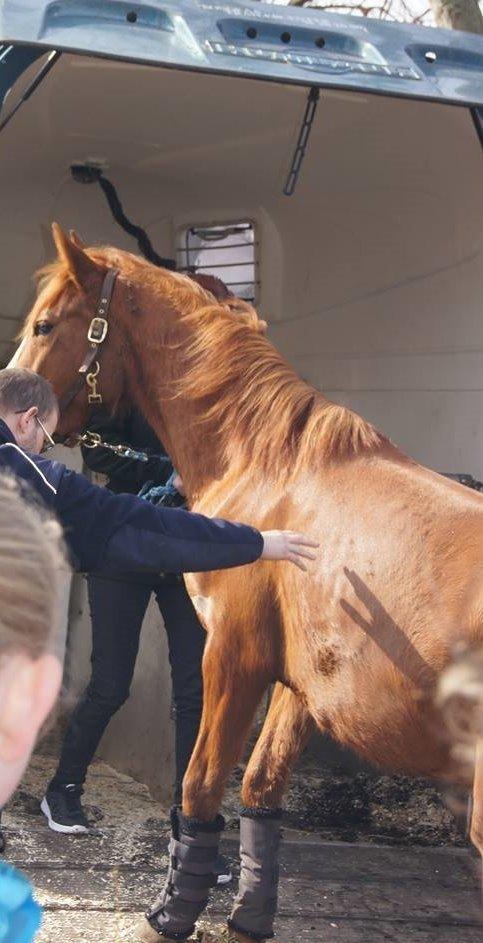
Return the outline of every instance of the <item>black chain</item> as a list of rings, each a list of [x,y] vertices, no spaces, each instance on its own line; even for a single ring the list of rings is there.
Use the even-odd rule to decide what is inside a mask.
[[[291,165],[283,191],[284,196],[289,196],[293,195],[298,179],[305,154],[316,111],[320,93],[318,88],[312,87],[308,96],[307,103]]]
[[[152,456],[145,452],[132,449],[130,446],[121,444],[114,444],[104,441],[98,433],[87,430],[86,432],[77,436],[77,443],[89,449],[100,447],[108,449],[121,457],[143,462],[147,462]]]

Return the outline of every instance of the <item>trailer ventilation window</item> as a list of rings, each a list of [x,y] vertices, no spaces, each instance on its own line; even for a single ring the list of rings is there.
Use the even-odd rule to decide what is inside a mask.
[[[252,303],[258,301],[259,291],[258,266],[258,244],[254,224],[248,221],[241,221],[228,224],[204,226],[192,226],[180,232],[180,240],[177,250],[178,270],[186,272],[198,272],[217,276],[239,297]]]

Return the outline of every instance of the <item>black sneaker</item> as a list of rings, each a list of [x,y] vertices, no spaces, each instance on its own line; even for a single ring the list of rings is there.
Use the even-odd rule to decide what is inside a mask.
[[[214,872],[217,878],[217,885],[220,886],[226,885],[232,881],[233,877],[230,865],[226,857],[220,854],[215,861]]]
[[[40,805],[41,810],[48,820],[49,827],[54,831],[68,834],[85,833],[90,830],[89,824],[81,805],[81,797],[83,793],[83,787],[75,784],[70,785],[49,787]]]

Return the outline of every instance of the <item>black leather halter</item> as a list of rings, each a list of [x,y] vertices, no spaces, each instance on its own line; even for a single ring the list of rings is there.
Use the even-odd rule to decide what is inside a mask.
[[[68,407],[83,388],[85,382],[89,388],[88,399],[89,405],[99,405],[103,403],[102,395],[98,390],[100,366],[99,362],[103,344],[108,332],[108,314],[116,279],[118,275],[118,269],[109,269],[104,279],[101,291],[101,296],[97,307],[96,314],[92,319],[88,329],[87,336],[89,347],[84,359],[78,370],[76,379],[74,383],[60,400],[59,407],[61,415],[65,412]]]

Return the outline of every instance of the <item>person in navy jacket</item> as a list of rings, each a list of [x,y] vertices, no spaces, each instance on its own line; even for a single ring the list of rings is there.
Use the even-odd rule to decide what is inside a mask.
[[[0,464],[36,490],[61,521],[74,566],[89,574],[89,595],[93,625],[93,672],[91,681],[73,714],[63,744],[59,767],[40,806],[53,830],[64,832],[86,832],[89,826],[80,802],[87,769],[112,714],[119,708],[128,695],[137,653],[142,622],[152,590],[156,595],[168,635],[175,699],[181,707],[176,726],[176,802],[180,799],[182,781],[196,736],[202,703],[201,666],[204,635],[183,584],[174,574],[239,566],[260,559],[287,559],[303,567],[303,557],[311,557],[312,541],[290,532],[273,531],[262,534],[252,527],[215,520],[177,508],[157,507],[129,492],[137,492],[149,479],[156,485],[163,484],[173,469],[159,442],[139,414],[132,412],[120,423],[101,415],[97,419],[104,441],[121,441],[149,452],[149,462],[132,462],[100,447],[83,453],[91,468],[109,474],[108,489],[93,485],[84,477],[39,454],[44,445],[50,446],[58,418],[58,405],[49,383],[31,371],[17,368],[0,371]]]

